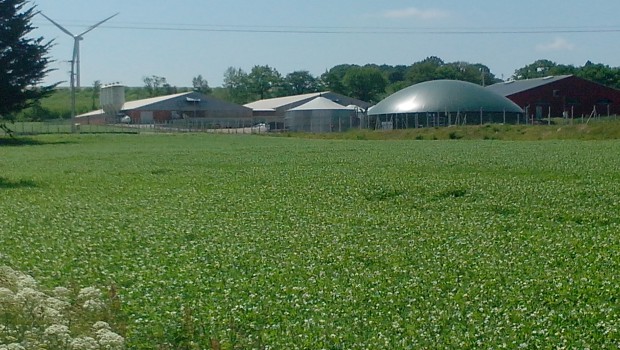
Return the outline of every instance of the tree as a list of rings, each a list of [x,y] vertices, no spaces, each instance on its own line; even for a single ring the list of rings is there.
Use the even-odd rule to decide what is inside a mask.
[[[143,78],[144,86],[148,93],[149,97],[161,96],[167,93],[171,87],[167,82],[165,77],[155,76],[157,75],[151,75],[153,76]]]
[[[26,0],[1,0],[0,5],[0,129],[10,133],[10,131],[6,125],[7,120],[13,120],[13,113],[17,112],[35,104],[38,100],[50,94],[57,84],[42,87],[38,86],[50,70],[46,68],[50,62],[48,54],[52,41],[44,41],[43,37],[35,38],[28,38],[27,35],[34,29],[30,22],[35,13],[35,7],[26,8]]]
[[[381,71],[375,67],[360,67],[348,70],[343,79],[343,83],[349,90],[352,97],[365,101],[372,102],[378,102],[379,98],[385,91],[387,82]]]
[[[274,68],[267,65],[263,66],[255,65],[248,75],[248,87],[250,92],[256,95],[257,98],[262,99],[273,97],[277,94],[277,90],[282,86],[282,78],[279,72]]]
[[[207,80],[202,77],[202,75],[198,75],[198,76],[193,78],[192,81],[193,90],[204,94],[209,94],[213,91],[212,90],[209,86]]]
[[[547,76],[552,75],[552,69],[558,65],[556,63],[546,59],[540,59],[531,64],[516,70],[512,77],[513,79],[517,80],[539,78]]]
[[[596,64],[588,61],[581,67],[576,67],[572,65],[563,65],[544,59],[540,59],[526,66],[516,70],[512,78],[515,79],[528,79],[571,74],[600,84],[615,88],[620,88],[620,67],[612,67],[602,64]]]
[[[101,84],[100,80],[97,80],[93,82],[93,85],[91,99],[92,104],[91,105],[92,108],[90,109],[95,110],[96,108],[96,103],[95,105],[96,100],[99,96],[99,95],[101,88]]]
[[[392,66],[384,65],[379,67],[385,74],[389,84],[394,84],[399,83],[405,81],[405,77],[407,66],[403,65]]]
[[[343,82],[343,78],[349,70],[355,68],[359,68],[359,66],[357,65],[342,64],[333,67],[328,71],[327,71],[321,76],[321,80],[326,89],[332,92],[348,95],[349,92]]]
[[[248,74],[240,68],[229,67],[224,74],[224,82],[223,86],[226,90],[228,94],[228,99],[232,102],[241,104],[249,102],[248,81]]]
[[[580,68],[576,71],[576,75],[582,78],[590,80],[598,83],[604,85],[616,88],[620,88],[620,67],[612,68],[607,65],[599,64],[595,64],[589,61],[587,61],[584,66]]]
[[[406,74],[407,81],[411,84],[415,84],[426,81],[439,79],[437,72],[438,69],[445,64],[443,60],[435,56],[432,56],[427,58],[422,61],[415,63],[410,67]]]
[[[284,79],[284,89],[286,94],[291,95],[296,95],[308,93],[317,92],[321,90],[321,85],[318,79],[313,76],[307,71],[296,71],[286,75]]]

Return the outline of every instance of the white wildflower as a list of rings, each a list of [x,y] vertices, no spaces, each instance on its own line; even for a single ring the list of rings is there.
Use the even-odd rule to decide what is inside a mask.
[[[16,289],[17,285],[18,276],[16,271],[11,268],[7,266],[0,266],[0,281],[2,281],[2,285],[5,287],[12,289]]]
[[[25,306],[29,306],[33,307],[41,303],[47,296],[43,293],[32,288],[27,287],[18,291],[15,296],[15,300],[19,303]]]
[[[97,321],[97,322],[93,324],[92,329],[96,332],[102,329],[111,330],[111,329],[110,325],[106,322],[102,321]]]
[[[48,327],[44,330],[45,335],[57,335],[61,336],[68,335],[69,333],[69,328],[65,325],[60,325],[56,324]]]
[[[69,320],[65,318],[62,312],[57,310],[57,309],[45,306],[43,306],[41,311],[41,315],[44,321],[48,324],[64,324],[68,323]]]
[[[37,283],[35,279],[31,276],[17,271],[7,266],[0,266],[0,278],[3,282],[8,288],[13,288],[18,290],[24,288],[37,288]]]
[[[15,294],[9,289],[8,288],[0,287],[0,304],[13,304],[15,301]]]
[[[17,287],[18,289],[29,288],[38,288],[38,284],[35,279],[31,276],[26,274],[20,273],[18,275],[17,283]]]
[[[46,328],[44,332],[45,337],[49,340],[62,343],[63,344],[67,343],[70,339],[69,328],[65,325],[54,324]]]
[[[94,338],[86,336],[81,336],[83,337],[78,337],[71,340],[70,346],[72,350],[95,350],[99,349],[99,346],[97,342]]]
[[[41,336],[39,328],[34,330],[28,330],[24,333],[23,338],[21,343],[26,349],[31,350],[43,350],[49,348],[45,344],[45,340]]]
[[[5,349],[8,350],[25,350],[25,349],[21,344],[17,343],[10,343],[12,344],[5,345]],[[1,346],[0,349],[2,349]]]
[[[67,302],[63,300],[53,297],[48,297],[45,301],[45,306],[51,308],[61,311],[67,310],[70,306],[71,305]]]
[[[70,298],[71,292],[68,288],[62,287],[55,287],[53,290],[53,295],[58,299],[67,302]]]
[[[85,287],[80,290],[77,298],[82,301],[87,300],[99,299],[101,298],[101,294],[100,290],[94,287]]]
[[[83,305],[82,307],[86,310],[92,312],[99,311],[105,308],[105,304],[102,302],[98,300],[86,300]]]
[[[107,350],[119,350],[124,348],[124,338],[116,333],[106,329],[101,329],[96,332],[98,342],[101,348]]]

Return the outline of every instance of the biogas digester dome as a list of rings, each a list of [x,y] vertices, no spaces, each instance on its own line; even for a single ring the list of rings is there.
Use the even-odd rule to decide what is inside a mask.
[[[518,123],[523,117],[523,110],[517,105],[505,97],[488,90],[479,85],[467,82],[454,80],[435,80],[416,84],[401,90],[389,96],[370,109],[368,113],[370,117],[375,116],[377,121],[385,127],[386,122],[390,124],[390,128],[401,128],[431,126],[441,126],[459,124],[508,123]]]

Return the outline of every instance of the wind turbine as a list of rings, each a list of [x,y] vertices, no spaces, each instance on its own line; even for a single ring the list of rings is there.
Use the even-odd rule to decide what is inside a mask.
[[[74,44],[71,69],[71,76],[72,86],[74,85],[73,81],[79,90],[80,86],[80,53],[79,42],[83,40],[83,36],[105,22],[119,14],[117,13],[91,26],[86,30],[79,34],[75,35],[50,18],[45,15],[41,12],[38,12],[43,16],[55,25],[62,31],[74,39]]]
[[[51,22],[64,32],[74,39],[74,45],[71,63],[70,83],[71,97],[71,116],[73,119],[76,115],[76,101],[75,92],[76,80],[77,82],[77,88],[80,89],[80,55],[79,44],[85,34],[91,31],[103,23],[119,14],[117,13],[93,25],[83,32],[77,35],[75,35],[45,15],[41,12],[37,12],[40,14]]]

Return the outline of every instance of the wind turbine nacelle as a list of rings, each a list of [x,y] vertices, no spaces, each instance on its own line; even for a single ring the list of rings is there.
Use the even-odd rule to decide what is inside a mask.
[[[121,110],[125,102],[125,87],[122,85],[117,83],[115,84],[111,84],[105,85],[101,87],[100,96],[100,103],[101,107],[107,116],[112,117],[116,117]]]

